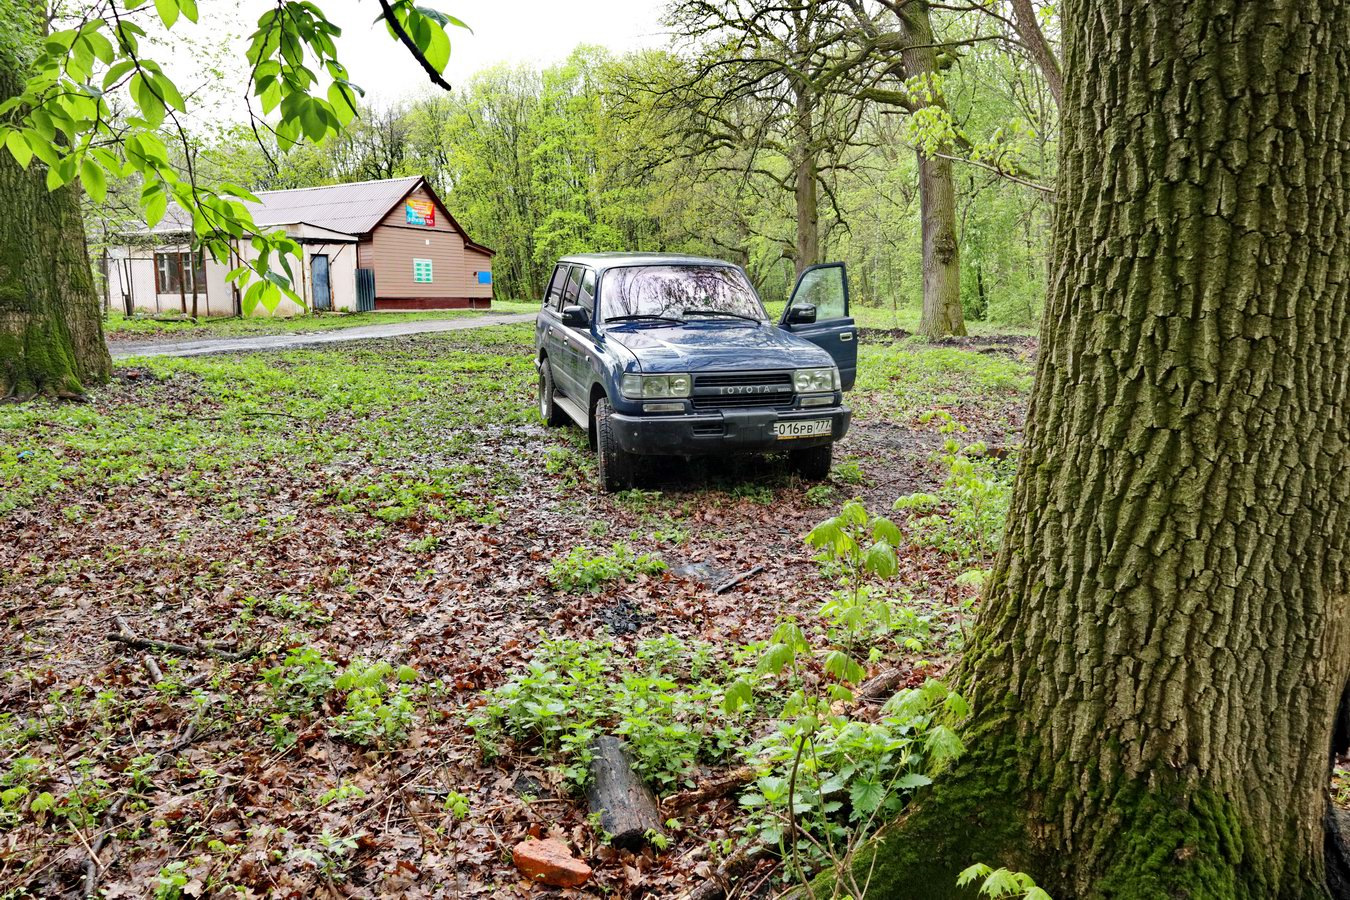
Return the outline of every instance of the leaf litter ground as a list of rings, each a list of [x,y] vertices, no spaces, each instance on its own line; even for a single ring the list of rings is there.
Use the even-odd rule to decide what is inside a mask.
[[[672,896],[700,881],[717,862],[711,847],[740,834],[734,796],[686,812],[665,851],[622,852],[603,846],[579,800],[541,756],[516,747],[487,762],[464,714],[522,667],[544,637],[609,637],[622,655],[646,637],[704,641],[729,658],[740,646],[765,639],[785,615],[810,625],[829,589],[802,536],[854,495],[881,513],[902,493],[934,489],[944,474],[933,458],[944,437],[919,414],[942,408],[969,430],[962,439],[1016,443],[1035,342],[930,347],[879,334],[863,345],[854,429],[837,450],[834,480],[815,486],[796,481],[779,461],[659,462],[647,467],[640,489],[612,497],[596,493],[594,459],[580,430],[543,428],[534,410],[529,328],[516,326],[355,344],[334,349],[123,365],[90,404],[0,408],[0,593],[5,614],[0,719],[0,896],[79,894],[88,879],[106,896],[524,896],[541,890],[522,882],[510,861],[510,847],[528,834],[562,836],[596,868],[594,879],[571,895]],[[349,740],[335,722],[368,737],[388,722],[359,719],[325,694],[300,714],[287,714],[266,674],[299,650],[349,670],[354,660],[412,673],[407,684],[378,688],[408,698],[407,731],[396,740]],[[602,554],[618,542],[661,558],[675,571],[607,583],[591,593],[560,593],[548,579],[554,561],[580,545]],[[903,555],[899,577],[948,633],[959,627],[957,572],[944,552],[916,547]],[[941,672],[951,644],[940,640],[874,667],[920,664]],[[109,641],[121,620],[135,637],[186,646],[188,655]],[[763,571],[720,596],[710,586],[758,566]],[[687,773],[686,785],[717,775],[716,765]]]

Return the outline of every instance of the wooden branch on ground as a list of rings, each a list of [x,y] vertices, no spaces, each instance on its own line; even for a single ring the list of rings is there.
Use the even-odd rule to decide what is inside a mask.
[[[662,806],[665,815],[670,816],[684,809],[723,797],[754,781],[758,772],[753,766],[741,766],[721,777],[702,783],[695,788],[672,795],[664,800]]]
[[[682,896],[681,900],[721,900],[728,896],[728,887],[734,882],[749,873],[768,851],[761,843],[753,847],[739,850],[726,860],[710,878]]]
[[[613,846],[636,851],[648,842],[648,834],[661,832],[661,822],[655,795],[634,771],[629,757],[621,740],[611,736],[602,736],[592,744],[591,777],[586,793],[590,812],[600,815],[600,828],[610,836]]]
[[[896,668],[881,673],[863,683],[856,692],[855,699],[860,702],[877,700],[889,697],[909,675],[911,670],[907,668]]]
[[[140,637],[120,630],[106,635],[109,640],[139,649],[150,650],[194,658],[209,657],[229,662],[239,661],[251,657],[255,652],[252,648],[238,651],[227,651],[202,643],[187,645]]]
[[[142,659],[142,664],[154,684],[159,684],[163,679],[163,674],[154,659],[147,653]],[[132,639],[136,637],[125,620],[120,614],[114,614],[114,620],[118,628],[118,634],[125,639]]]
[[[749,570],[732,578],[720,585],[714,588],[714,593],[719,595],[725,593],[741,583],[764,571],[764,565],[757,565]]]

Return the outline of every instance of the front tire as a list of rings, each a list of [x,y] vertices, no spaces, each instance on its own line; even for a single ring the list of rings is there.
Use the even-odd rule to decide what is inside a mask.
[[[611,417],[614,412],[607,398],[601,397],[594,408],[594,426],[601,489],[608,494],[629,489],[634,485],[636,457],[621,448]]]
[[[832,460],[833,442],[821,446],[791,451],[788,458],[794,471],[804,479],[812,481],[821,481],[827,479],[831,470]]]
[[[539,411],[542,419],[550,427],[559,427],[567,424],[570,420],[554,401],[554,396],[556,391],[549,361],[545,358],[541,362],[539,367],[538,388],[537,394]]]

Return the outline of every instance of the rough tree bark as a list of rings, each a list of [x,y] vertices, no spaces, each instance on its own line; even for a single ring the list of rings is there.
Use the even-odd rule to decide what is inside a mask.
[[[1333,720],[1350,667],[1350,173],[1350,5],[1340,0],[1070,0],[1064,4],[1066,96],[1051,283],[1026,440],[1005,541],[956,681],[973,704],[965,757],[848,869],[873,898],[955,897],[955,873],[975,860],[1029,871],[1057,900],[1175,898],[1325,899],[1323,832]]]
[[[931,338],[966,334],[960,291],[960,264],[957,234],[955,193],[951,161],[938,155],[924,153],[922,148],[918,154],[922,239],[923,302],[919,332]],[[938,69],[937,54],[928,3],[924,0],[916,0],[894,7],[905,31],[905,46],[901,54],[907,78],[937,75]],[[936,90],[930,105],[943,106],[946,102]]]
[[[88,257],[78,189],[70,186],[49,193],[45,184],[45,170],[35,160],[25,172],[6,151],[0,150],[0,297],[0,396],[23,399],[39,394],[66,396],[82,394],[84,384],[108,377],[112,364],[104,342],[98,298]],[[0,45],[0,99],[17,94],[23,82],[22,63]]]

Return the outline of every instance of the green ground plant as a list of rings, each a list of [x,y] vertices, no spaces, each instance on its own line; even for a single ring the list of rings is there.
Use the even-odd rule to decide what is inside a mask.
[[[598,640],[544,639],[526,669],[482,696],[485,702],[468,719],[486,755],[503,753],[507,738],[520,748],[544,753],[569,782],[580,787],[587,781],[592,742],[603,733],[622,736],[634,758],[635,769],[662,793],[681,783],[697,761],[723,762],[744,741],[745,716],[724,709],[725,665],[713,662],[712,647],[667,637],[639,641],[631,658],[615,652],[613,642]]]
[[[628,544],[614,543],[609,553],[598,553],[585,546],[577,546],[565,556],[554,560],[549,571],[549,581],[556,589],[573,593],[591,592],[613,581],[629,580],[642,575],[656,575],[666,571],[666,564],[652,555],[638,553]]]

